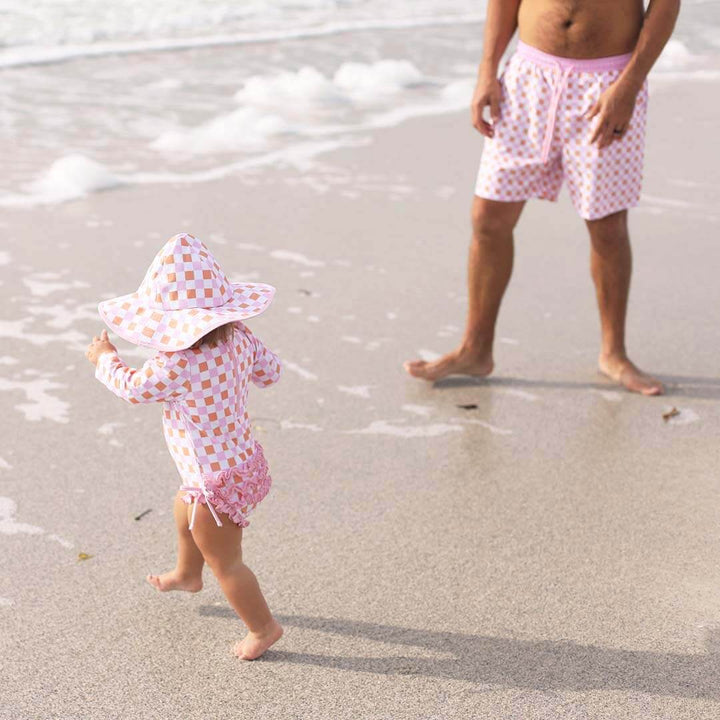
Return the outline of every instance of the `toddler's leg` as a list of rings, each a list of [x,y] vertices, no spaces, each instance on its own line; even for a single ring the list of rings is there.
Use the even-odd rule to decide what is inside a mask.
[[[212,569],[218,580],[228,601],[250,630],[247,636],[235,646],[235,653],[242,659],[253,660],[259,657],[283,635],[283,629],[271,614],[256,578],[252,571],[243,563],[241,546],[242,536],[242,528],[234,524],[226,514],[219,514],[223,527],[217,526],[210,512],[204,504],[197,508],[193,536],[205,559]]]
[[[162,591],[178,590],[192,592],[198,592],[202,587],[202,572],[204,561],[202,554],[196,544],[191,533],[188,528],[188,505],[182,501],[182,493],[178,493],[174,502],[174,515],[178,538],[178,555],[176,567],[171,571],[158,576],[148,574],[147,579],[157,590]]]

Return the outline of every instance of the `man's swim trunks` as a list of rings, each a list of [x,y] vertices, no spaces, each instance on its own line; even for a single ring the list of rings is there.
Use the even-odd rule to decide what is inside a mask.
[[[638,95],[632,118],[623,136],[602,149],[589,141],[599,119],[588,120],[584,117],[601,95],[618,77],[630,58],[630,54],[594,59],[572,59],[553,56],[521,42],[500,78],[502,91],[499,120],[495,125],[494,137],[485,141],[475,192],[478,197],[502,201],[522,201],[534,197],[556,201],[564,178],[574,205],[581,217],[588,220],[597,219],[634,206],[638,203],[641,191],[647,99],[647,81]]]

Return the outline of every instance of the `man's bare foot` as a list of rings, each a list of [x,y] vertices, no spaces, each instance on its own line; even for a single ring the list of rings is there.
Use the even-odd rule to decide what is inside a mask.
[[[245,660],[255,660],[265,653],[270,647],[282,637],[283,633],[283,628],[274,618],[267,630],[260,633],[249,632],[243,640],[236,644],[234,651],[239,658]]]
[[[147,582],[160,592],[175,591],[183,591],[195,593],[201,590],[203,586],[202,577],[186,578],[181,577],[176,569],[158,576],[149,574],[146,578]]]
[[[430,381],[435,381],[453,375],[469,375],[479,377],[486,377],[495,369],[491,352],[475,353],[462,349],[451,352],[434,361],[415,360],[404,363],[404,368],[411,376]]]
[[[601,373],[633,392],[648,396],[655,396],[664,394],[664,387],[662,383],[639,369],[626,357],[601,357],[599,359],[599,369]]]

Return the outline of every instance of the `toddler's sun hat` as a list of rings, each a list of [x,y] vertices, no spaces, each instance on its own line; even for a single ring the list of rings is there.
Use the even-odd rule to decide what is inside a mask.
[[[110,329],[131,343],[164,351],[176,351],[188,348],[210,331],[226,323],[248,319],[265,311],[273,299],[275,288],[263,283],[231,283],[207,247],[200,240],[189,234],[183,233],[171,237],[158,253],[149,268],[137,292],[100,302],[99,313]]]

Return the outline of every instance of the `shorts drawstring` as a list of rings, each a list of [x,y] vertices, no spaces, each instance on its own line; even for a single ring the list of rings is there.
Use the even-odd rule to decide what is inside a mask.
[[[541,152],[541,161],[543,164],[548,161],[554,133],[556,122],[558,106],[562,95],[567,86],[568,79],[570,74],[574,68],[573,64],[566,65],[564,71],[559,63],[556,63],[556,84],[553,90],[553,94],[551,99],[545,134]]]

